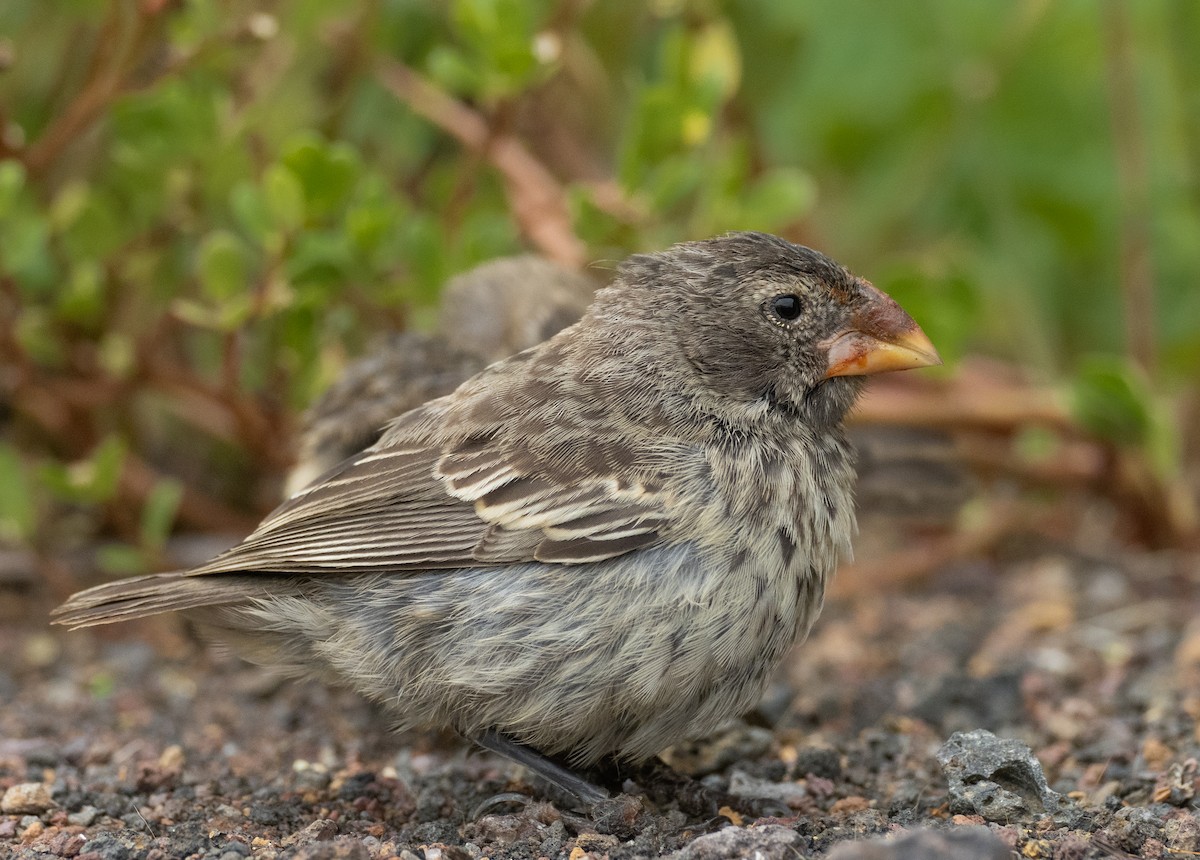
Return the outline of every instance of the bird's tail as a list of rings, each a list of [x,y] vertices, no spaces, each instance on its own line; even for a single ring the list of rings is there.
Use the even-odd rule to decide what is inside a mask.
[[[52,612],[53,622],[75,629],[105,624],[173,611],[223,606],[242,602],[263,593],[264,584],[259,577],[210,575],[194,576],[179,571],[125,579],[97,586],[75,594]]]

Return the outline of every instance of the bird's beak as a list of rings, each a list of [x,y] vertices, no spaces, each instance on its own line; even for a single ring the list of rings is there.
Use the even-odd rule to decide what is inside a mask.
[[[825,377],[864,375],[938,365],[942,362],[933,344],[913,319],[890,297],[869,283],[862,281],[869,298],[868,303],[857,312],[843,329],[820,343],[827,351],[827,370]]]

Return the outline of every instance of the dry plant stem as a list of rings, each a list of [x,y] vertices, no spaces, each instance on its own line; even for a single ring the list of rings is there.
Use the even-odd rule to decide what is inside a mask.
[[[1036,523],[1042,511],[1002,502],[993,506],[982,526],[922,542],[912,548],[894,552],[879,560],[842,566],[827,592],[830,599],[848,599],[875,592],[882,588],[894,588],[920,580],[955,560],[987,552],[1009,534]]]
[[[156,45],[155,35],[162,16],[170,13],[169,4],[155,0],[134,4],[113,0],[106,18],[94,40],[96,46],[82,87],[37,140],[21,150],[11,150],[0,141],[0,155],[16,155],[32,175],[43,175],[58,163],[72,143],[103,117],[108,107],[123,93],[148,89],[164,79],[178,75],[217,45],[227,45],[239,32],[234,27],[197,45],[192,51],[171,57],[139,81],[135,79],[148,51]],[[122,16],[133,15],[132,33],[122,39]]]
[[[1151,243],[1149,177],[1137,95],[1137,82],[1129,18],[1129,8],[1125,0],[1105,0],[1102,10],[1109,103],[1116,160],[1115,166],[1121,206],[1119,247],[1121,284],[1127,349],[1131,357],[1153,377],[1156,369],[1155,290]]]
[[[564,190],[555,177],[510,133],[493,134],[486,120],[476,111],[450,96],[407,66],[395,61],[383,61],[377,67],[376,74],[386,88],[415,112],[456,138],[467,148],[482,155],[503,176],[513,216],[531,242],[547,257],[569,266],[580,267],[586,262],[586,247],[574,233]]]
[[[116,0],[110,4],[108,14],[96,40],[96,52],[84,85],[62,113],[58,115],[41,137],[28,148],[24,156],[25,165],[31,174],[40,175],[57,162],[68,146],[87,128],[94,123],[123,88],[126,76],[149,41],[159,11],[142,4],[135,9],[131,33],[123,37],[122,19],[127,13],[128,5]]]
[[[1051,390],[1035,386],[986,379],[974,372],[943,382],[923,385],[879,384],[871,387],[850,416],[850,423],[871,424],[899,424],[950,429],[966,428],[1012,430],[1020,426],[1038,425],[1059,431],[1073,432],[1077,429],[1060,398]]]
[[[48,376],[40,372],[22,353],[13,364],[20,375],[11,392],[11,402],[16,412],[27,417],[60,445],[64,445],[66,456],[84,457],[99,436],[99,431],[87,418],[100,410],[126,403],[133,390],[130,386],[99,374],[66,378]],[[190,487],[184,487],[178,514],[179,523],[195,529],[223,531],[247,531],[258,519],[227,506]],[[269,419],[252,403],[233,404],[219,394],[209,392],[201,407],[192,411],[192,415],[233,415],[226,422],[227,435],[246,445],[245,437],[237,433],[253,426],[261,434],[268,434]],[[164,477],[138,458],[134,452],[127,451],[114,504],[140,507],[154,487]],[[185,391],[208,390],[202,382],[179,373],[176,384]],[[262,442],[264,447],[273,449],[273,459],[286,459],[278,445],[270,446]],[[170,384],[160,379],[151,381],[161,389],[170,389]],[[203,428],[204,421],[192,421]]]

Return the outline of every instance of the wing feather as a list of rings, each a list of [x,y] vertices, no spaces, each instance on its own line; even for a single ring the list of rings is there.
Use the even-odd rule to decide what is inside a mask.
[[[392,434],[285,502],[241,544],[190,573],[194,575],[235,572],[294,573],[404,572],[537,561],[574,565],[609,558],[655,543],[668,520],[670,495],[653,482],[585,472],[543,462],[529,449],[496,432],[440,444],[416,434]],[[625,462],[637,462],[636,452],[626,452]]]

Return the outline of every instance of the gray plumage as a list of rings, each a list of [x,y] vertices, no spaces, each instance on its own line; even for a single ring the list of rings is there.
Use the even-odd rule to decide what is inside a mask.
[[[389,420],[431,399],[447,394],[489,364],[541,342],[581,318],[598,285],[587,275],[534,255],[519,255],[486,262],[451,279],[442,292],[438,331],[431,333],[408,332],[391,335],[351,365],[302,417],[298,460],[286,479],[286,495],[293,495],[332,468],[377,441]]]
[[[936,357],[913,322],[887,297],[817,252],[762,234],[741,233],[629,259],[580,322],[540,345],[490,367],[448,394],[396,418],[378,442],[278,508],[242,544],[195,570],[111,583],[75,596],[58,611],[58,622],[79,627],[180,608],[249,658],[292,674],[336,680],[383,704],[402,726],[449,725],[472,737],[494,730],[542,752],[589,764],[606,755],[642,760],[683,739],[702,735],[755,704],[776,665],[815,620],[827,581],[853,534],[852,460],[840,423],[861,388],[858,374],[935,363]]]

